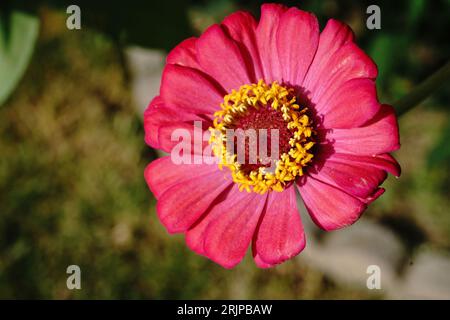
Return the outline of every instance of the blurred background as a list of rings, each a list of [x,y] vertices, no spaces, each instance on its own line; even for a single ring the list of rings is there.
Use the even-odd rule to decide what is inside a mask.
[[[2,0],[0,4],[0,298],[93,299],[123,298],[128,299],[247,299],[450,298],[450,173],[450,150],[449,83],[445,84],[423,103],[400,118],[402,148],[395,155],[404,170],[400,179],[389,177],[385,184],[387,192],[368,209],[361,220],[351,227],[331,233],[320,232],[303,213],[308,245],[300,256],[272,269],[257,269],[249,255],[234,270],[226,270],[188,250],[181,235],[169,235],[156,218],[154,199],[143,178],[143,169],[159,154],[144,144],[142,114],[150,99],[158,93],[161,72],[167,52],[186,37],[200,34],[206,27],[238,9],[250,10],[258,17],[260,2],[239,0],[191,1],[18,1]],[[442,66],[449,59],[450,0],[355,1],[305,0],[282,2],[316,13],[323,28],[328,18],[337,18],[349,24],[355,32],[358,44],[373,57],[379,67],[378,90],[380,102],[393,103]],[[381,8],[381,30],[369,30],[365,27],[367,6],[375,3]],[[81,290],[68,290],[66,268],[74,263],[82,269]],[[66,9],[72,3],[81,7],[81,30],[68,30]],[[373,264],[381,267],[381,291],[366,288],[367,267]]]

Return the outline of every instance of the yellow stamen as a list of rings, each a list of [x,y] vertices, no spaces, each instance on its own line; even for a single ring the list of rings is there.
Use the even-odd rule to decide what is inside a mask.
[[[238,184],[240,191],[255,192],[263,194],[269,191],[281,192],[288,185],[298,177],[303,175],[303,170],[312,160],[313,156],[311,149],[315,143],[311,138],[314,133],[311,120],[306,113],[307,109],[296,103],[296,98],[293,89],[284,87],[275,82],[269,85],[262,80],[255,84],[244,85],[225,96],[220,110],[214,113],[213,125],[210,129],[211,133],[210,141],[214,153],[220,160],[219,169],[226,165],[230,170],[233,181]],[[293,132],[293,136],[289,141],[290,151],[280,155],[274,173],[266,172],[264,166],[245,174],[241,169],[241,165],[237,160],[237,156],[228,152],[226,146],[226,131],[234,121],[245,114],[249,108],[258,108],[269,105],[275,110],[279,111],[286,122],[287,128]]]

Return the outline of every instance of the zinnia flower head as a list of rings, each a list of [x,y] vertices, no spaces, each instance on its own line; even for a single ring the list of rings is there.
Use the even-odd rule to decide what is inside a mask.
[[[385,191],[380,186],[389,173],[399,177],[401,168],[389,153],[399,148],[398,126],[393,107],[378,103],[375,82],[378,67],[355,43],[351,29],[339,21],[329,20],[321,33],[316,17],[310,13],[276,4],[262,5],[260,21],[247,12],[237,12],[227,17],[221,24],[211,26],[198,38],[190,38],[182,42],[169,53],[162,77],[160,95],[154,98],[144,114],[145,140],[151,146],[171,154],[180,142],[171,135],[177,130],[185,130],[192,138],[189,148],[193,163],[175,163],[169,155],[154,161],[145,169],[145,178],[157,201],[157,214],[169,233],[184,233],[189,248],[227,268],[232,268],[242,260],[250,245],[256,264],[260,267],[271,267],[297,255],[305,247],[305,237],[296,199],[298,191],[313,221],[320,227],[328,231],[348,226],[356,221],[368,205]],[[251,150],[258,142],[243,138],[244,160],[238,158],[237,147],[229,150],[227,130],[267,132],[267,140],[276,129],[278,158],[271,162],[261,157],[250,163]],[[212,153],[205,155],[204,150],[209,147]]]

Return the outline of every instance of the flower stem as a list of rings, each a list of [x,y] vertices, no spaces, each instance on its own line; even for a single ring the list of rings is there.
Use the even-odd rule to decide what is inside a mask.
[[[420,84],[408,94],[398,100],[394,104],[398,117],[402,115],[413,108],[418,105],[435,91],[442,85],[450,78],[450,60],[446,64],[433,74]]]

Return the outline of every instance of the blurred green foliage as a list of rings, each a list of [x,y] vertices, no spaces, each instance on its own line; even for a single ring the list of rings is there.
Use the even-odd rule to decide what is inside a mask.
[[[117,1],[65,0],[38,0],[31,2],[26,2],[18,0],[3,0],[13,9],[31,12],[37,12],[43,7],[49,7],[65,12],[69,5],[78,5],[81,9],[82,25],[100,31],[115,41],[123,45],[134,44],[146,47],[161,48],[168,50],[175,46],[180,40],[186,38],[192,33],[187,14],[191,1],[176,0],[166,1],[147,1],[143,0]]]
[[[230,272],[187,250],[182,236],[169,236],[157,219],[154,210],[155,202],[143,179],[143,169],[156,155],[144,143],[141,116],[132,102],[122,47],[133,44],[168,50],[185,37],[199,32],[235,9],[244,8],[259,14],[259,1],[201,1],[131,2],[124,5],[117,2],[69,1],[83,6],[83,32],[70,32],[65,27],[65,1],[36,1],[32,4],[14,1],[14,5],[40,17],[41,25],[40,36],[30,66],[17,89],[0,111],[0,298],[187,298],[381,298],[338,285],[318,271],[296,259],[270,270],[257,270],[250,258]],[[398,231],[414,252],[418,246],[425,245],[450,250],[449,183],[449,135],[448,84],[419,108],[401,118],[402,149],[396,154],[403,168],[403,176],[398,180],[391,178],[387,181],[387,191],[365,215]],[[381,101],[392,101],[407,92],[427,75],[437,69],[449,56],[448,29],[448,1],[386,1],[379,4],[382,9],[382,30],[370,31],[365,28],[365,10],[369,1],[314,1],[285,2],[317,13],[323,27],[328,16],[344,20],[352,26],[362,47],[373,56],[380,70],[379,91]],[[66,267],[76,263],[82,268],[82,291],[69,291],[66,287]]]

